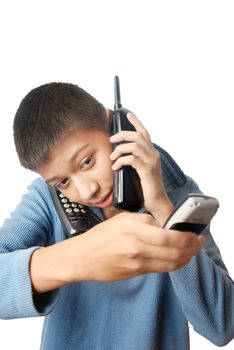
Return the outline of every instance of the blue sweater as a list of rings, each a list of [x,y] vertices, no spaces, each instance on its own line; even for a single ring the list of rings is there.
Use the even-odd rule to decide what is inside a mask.
[[[6,220],[0,231],[0,318],[7,319],[38,316],[45,316],[41,345],[42,350],[134,350],[189,350],[188,321],[192,324],[196,331],[218,346],[225,345],[234,337],[234,285],[225,267],[217,247],[208,229],[204,233],[206,240],[205,248],[184,267],[171,273],[163,273],[147,274],[126,280],[113,282],[81,282],[62,287],[56,290],[33,297],[29,273],[29,263],[32,252],[36,249],[65,240],[65,233],[56,212],[46,184],[41,177],[33,182],[10,218]],[[186,183],[174,190],[167,189],[169,197],[175,205],[191,192],[200,192],[194,181],[187,177]],[[100,215],[98,208],[96,212]]]

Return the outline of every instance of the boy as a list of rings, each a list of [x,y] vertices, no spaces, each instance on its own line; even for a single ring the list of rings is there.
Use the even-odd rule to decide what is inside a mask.
[[[0,232],[1,269],[0,300],[1,318],[46,316],[42,336],[41,349],[140,350],[156,349],[160,350],[189,349],[188,320],[197,331],[218,345],[224,345],[232,339],[234,331],[234,286],[208,228],[201,237],[192,233],[162,229],[163,225],[175,206],[190,192],[200,192],[194,180],[185,176],[169,155],[158,147],[154,147],[146,130],[139,120],[130,113],[127,118],[135,126],[136,132],[121,132],[109,139],[108,122],[111,111],[106,109],[89,94],[77,86],[63,83],[49,83],[34,89],[22,101],[14,119],[14,136],[17,153],[23,166],[40,174],[40,178],[34,181],[11,217],[4,224]],[[51,198],[48,185],[56,187],[72,201],[89,206],[103,221],[82,235],[67,239]],[[121,212],[112,206],[112,195],[113,185],[112,172],[128,164],[135,168],[141,180],[144,198],[144,209],[152,214]],[[117,143],[127,140],[112,152],[111,143]]]

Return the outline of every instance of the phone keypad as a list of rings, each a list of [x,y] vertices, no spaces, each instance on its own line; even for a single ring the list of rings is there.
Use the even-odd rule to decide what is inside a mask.
[[[58,212],[61,220],[64,224],[65,229],[69,238],[75,235],[83,233],[90,229],[95,225],[103,221],[95,213],[87,207],[81,204],[71,201],[63,194],[56,188],[56,199],[60,204]]]
[[[76,226],[79,222],[81,219],[82,221],[84,226],[88,228],[91,223],[88,217],[86,217],[87,210],[86,210],[84,206],[78,203],[74,202],[72,202],[66,197],[61,193],[59,195],[64,210],[69,217],[72,223],[72,224]]]
[[[61,198],[62,205],[67,213],[80,213],[80,212],[84,214],[86,213],[86,210],[85,210],[83,205],[74,202],[70,202],[68,198],[64,197],[64,194],[62,200]]]

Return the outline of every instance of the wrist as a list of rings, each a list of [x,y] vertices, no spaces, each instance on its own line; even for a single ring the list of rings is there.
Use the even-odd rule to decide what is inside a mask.
[[[153,205],[150,210],[148,209],[154,217],[158,224],[162,227],[163,227],[168,218],[174,210],[174,207],[167,195],[165,195],[154,203],[154,207]]]
[[[36,293],[42,293],[58,288],[67,284],[72,283],[72,269],[66,256],[68,251],[65,252],[67,246],[63,247],[63,243],[68,242],[66,241],[47,247],[38,249],[34,251],[31,257],[30,264],[29,268],[33,292]]]

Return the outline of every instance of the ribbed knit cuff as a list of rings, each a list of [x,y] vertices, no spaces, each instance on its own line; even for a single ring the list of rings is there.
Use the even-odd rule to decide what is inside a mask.
[[[22,250],[18,250],[9,254],[9,257],[7,267],[9,271],[5,271],[5,274],[9,273],[13,277],[8,280],[8,286],[4,286],[8,290],[8,294],[4,296],[6,299],[4,303],[5,309],[5,318],[16,318],[29,317],[42,316],[46,315],[51,312],[58,298],[59,294],[59,290],[55,290],[47,293],[40,294],[39,298],[35,297],[32,291],[32,287],[29,270],[29,266],[32,253],[37,249],[42,247],[33,247],[28,249]]]

